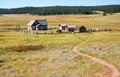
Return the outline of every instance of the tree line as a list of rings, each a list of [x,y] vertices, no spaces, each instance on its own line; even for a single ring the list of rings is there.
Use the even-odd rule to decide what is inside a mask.
[[[106,13],[115,13],[120,12],[120,5],[106,5],[102,6],[57,6],[43,7],[26,7],[18,8],[6,9],[2,9],[1,7],[0,12],[0,14],[25,14],[40,15],[55,15],[70,14],[92,14],[97,13],[94,11],[102,11]]]

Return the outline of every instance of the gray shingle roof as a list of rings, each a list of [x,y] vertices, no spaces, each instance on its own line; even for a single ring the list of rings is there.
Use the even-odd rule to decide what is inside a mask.
[[[26,25],[30,26],[34,24],[34,22],[38,21],[37,22],[42,25],[47,25],[47,21],[45,20],[32,20]]]
[[[47,25],[47,21],[45,20],[37,20],[38,23],[42,25]]]
[[[66,26],[69,28],[76,28],[76,25],[70,25],[72,24]]]

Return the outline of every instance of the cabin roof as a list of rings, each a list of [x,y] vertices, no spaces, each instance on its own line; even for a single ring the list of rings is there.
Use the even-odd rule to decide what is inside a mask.
[[[76,25],[70,25],[72,24],[66,26],[69,28],[76,28]]]
[[[45,20],[38,20],[36,21],[42,25],[47,25],[47,21]]]
[[[36,22],[37,22],[42,25],[47,25],[47,21],[45,20],[32,20],[26,25],[30,26],[34,24]]]

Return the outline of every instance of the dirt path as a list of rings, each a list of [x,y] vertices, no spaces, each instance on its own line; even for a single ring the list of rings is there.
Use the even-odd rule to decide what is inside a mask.
[[[94,61],[95,61],[100,64],[106,67],[107,67],[109,72],[107,72],[107,75],[111,75],[108,77],[118,77],[119,76],[119,72],[118,71],[113,65],[108,63],[103,60],[99,59],[96,58],[83,53],[77,51],[77,47],[74,47],[73,50],[74,52],[81,56],[83,56]],[[105,75],[104,77],[106,77]]]

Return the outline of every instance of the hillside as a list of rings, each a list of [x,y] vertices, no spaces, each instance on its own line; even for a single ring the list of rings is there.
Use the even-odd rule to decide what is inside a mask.
[[[55,15],[58,14],[56,15],[69,14],[90,14],[97,13],[92,11],[103,11],[107,13],[115,13],[120,12],[120,5],[105,5],[103,6],[56,6],[42,7],[25,7],[19,8],[5,9],[1,8],[0,10],[0,14],[30,14],[45,15]]]

